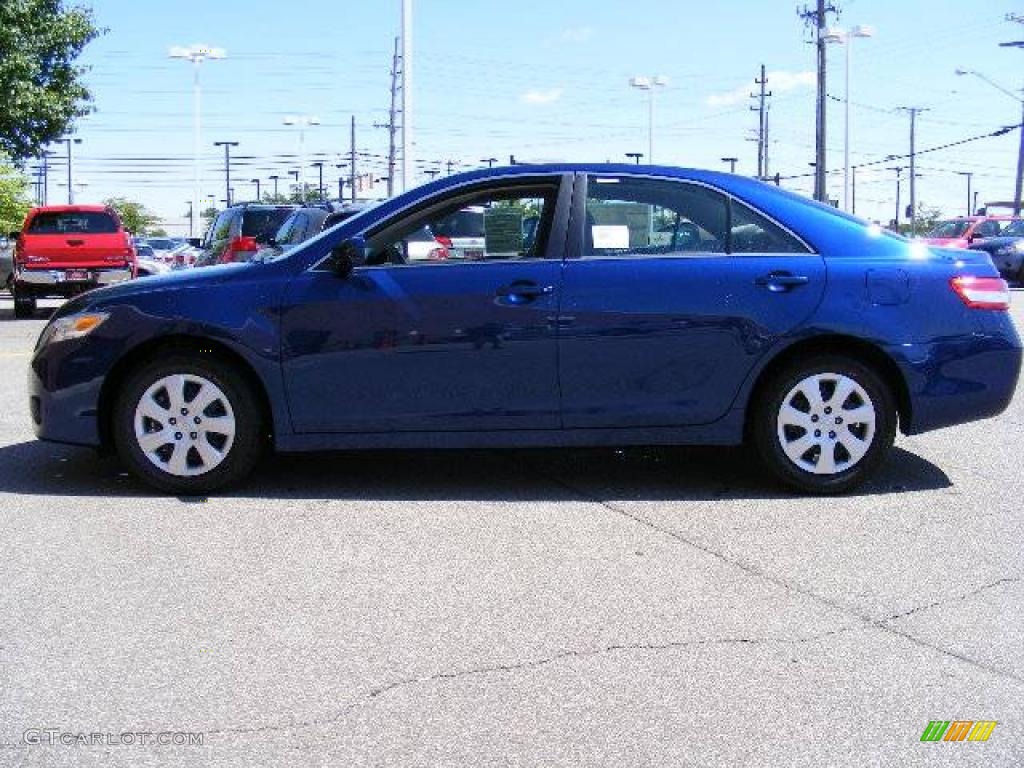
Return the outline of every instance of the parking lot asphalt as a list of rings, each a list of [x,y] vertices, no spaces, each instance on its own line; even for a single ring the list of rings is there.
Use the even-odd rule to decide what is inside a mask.
[[[1024,482],[1021,471],[1024,395],[998,418],[911,438],[902,438],[878,477],[857,493],[837,499],[799,498],[774,487],[741,449],[353,453],[269,457],[250,483],[219,497],[160,497],[90,450],[36,442],[29,425],[24,373],[43,320],[14,321],[8,297],[0,302],[0,766],[683,765],[950,765],[1007,766],[1024,764]],[[919,738],[930,720],[998,720],[988,742],[922,743]],[[116,734],[196,732],[203,744],[138,746]],[[40,744],[33,728],[105,737],[99,744]],[[1015,291],[1014,316],[1024,329],[1024,293]]]

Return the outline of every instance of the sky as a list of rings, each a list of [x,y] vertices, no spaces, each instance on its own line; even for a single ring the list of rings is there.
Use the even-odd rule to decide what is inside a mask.
[[[784,176],[783,186],[809,195],[814,154],[815,49],[792,0],[697,3],[690,0],[569,0],[512,3],[489,0],[414,0],[412,82],[415,181],[427,181],[426,169],[468,170],[490,157],[523,161],[626,161],[625,152],[648,152],[648,96],[628,85],[632,75],[663,76],[668,82],[654,97],[654,160],[660,164],[726,169],[723,157],[738,157],[736,173],[756,175],[758,116],[751,98],[762,63],[768,71],[768,172]],[[303,131],[306,161],[325,160],[325,186],[337,192],[338,163],[348,162],[350,117],[356,116],[359,170],[386,176],[388,114],[393,46],[400,24],[400,0],[301,0],[276,6],[252,0],[193,1],[91,0],[97,23],[107,30],[82,56],[96,111],[76,124],[73,169],[77,203],[121,196],[141,201],[159,215],[170,232],[184,234],[193,186],[193,117],[191,64],[168,57],[168,48],[198,43],[225,49],[227,58],[202,64],[202,197],[224,198],[224,158],[214,141],[237,141],[231,168],[235,199],[254,198],[256,177],[268,191],[272,173],[286,178],[299,165],[300,131],[282,123],[288,115],[316,116],[322,123]],[[983,135],[1021,121],[1021,103],[974,75],[956,76],[956,68],[974,70],[1017,94],[1024,80],[1024,49],[999,47],[999,42],[1024,39],[1024,25],[1004,18],[1024,7],[999,0],[979,0],[968,5],[950,0],[843,0],[835,27],[872,26],[874,36],[855,39],[850,50],[851,164],[872,163],[856,173],[856,213],[886,223],[896,212],[896,161],[884,158],[909,152],[909,115],[899,107],[918,107],[917,151]],[[1017,131],[919,155],[916,199],[949,215],[966,214],[968,171],[980,202],[1012,199],[1019,135]],[[830,197],[842,198],[846,45],[831,45],[828,68],[828,157]],[[49,183],[50,203],[67,196],[65,151],[58,144]],[[908,192],[903,171],[902,204]]]

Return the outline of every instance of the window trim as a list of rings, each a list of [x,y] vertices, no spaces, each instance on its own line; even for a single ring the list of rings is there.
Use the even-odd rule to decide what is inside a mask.
[[[371,222],[353,234],[368,239],[412,217],[429,213],[431,209],[444,207],[454,200],[465,198],[468,203],[473,198],[490,190],[494,191],[536,187],[551,184],[556,187],[551,223],[544,254],[525,259],[465,260],[440,261],[427,264],[396,264],[362,265],[356,268],[357,271],[413,266],[443,267],[516,263],[535,263],[543,261],[564,261],[568,252],[568,241],[570,209],[576,174],[572,172],[557,171],[535,174],[510,174],[470,180],[441,190],[427,198],[414,201],[384,218]],[[329,265],[332,256],[328,253],[305,270],[311,272],[333,271]]]
[[[572,217],[572,247],[567,253],[567,258],[578,259],[610,259],[665,258],[679,259],[744,257],[748,255],[779,256],[820,256],[817,250],[795,231],[764,211],[724,189],[700,180],[647,173],[620,173],[602,174],[598,172],[578,172],[577,188],[579,192],[573,202]],[[595,178],[618,179],[640,179],[698,186],[724,196],[727,201],[726,214],[727,240],[723,252],[700,251],[645,255],[613,254],[606,256],[587,256],[582,253],[583,249],[586,205],[589,195],[589,185],[591,176]],[[732,210],[734,202],[740,204],[778,227],[805,248],[805,252],[783,252],[733,253],[731,249],[732,225]]]

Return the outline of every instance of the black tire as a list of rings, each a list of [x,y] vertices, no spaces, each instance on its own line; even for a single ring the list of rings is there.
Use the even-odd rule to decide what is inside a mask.
[[[755,449],[769,472],[782,483],[804,492],[822,495],[839,494],[851,490],[866,480],[883,460],[893,444],[897,423],[897,413],[894,396],[889,387],[872,367],[849,357],[834,355],[821,355],[791,364],[773,376],[759,391],[758,402],[754,403],[750,434]],[[818,474],[805,468],[787,455],[780,433],[781,429],[794,447],[805,433],[810,440],[814,435],[801,432],[801,427],[780,427],[780,414],[789,394],[802,382],[816,374],[834,374],[851,379],[865,391],[871,403],[865,403],[853,394],[844,403],[870,405],[874,414],[874,429],[869,441],[865,439],[858,444],[870,443],[866,452],[854,463],[845,443],[825,443],[838,467],[845,463],[851,464],[847,468],[828,474]],[[835,419],[829,400],[824,401],[830,412],[821,411],[816,424],[825,428],[822,434],[826,438],[831,434],[842,435],[844,427],[854,436],[867,436],[864,424],[850,423],[843,425],[825,424],[825,419]],[[823,447],[810,447],[803,461],[821,468]],[[819,389],[826,396],[829,384],[827,380]],[[808,407],[808,418],[818,410]],[[846,437],[851,445],[856,441]]]
[[[123,463],[138,477],[159,490],[178,495],[199,495],[209,493],[239,482],[249,475],[258,462],[265,446],[265,420],[256,392],[231,364],[208,355],[181,351],[144,364],[128,376],[114,405],[112,431],[115,447]],[[233,439],[219,464],[201,474],[184,476],[175,474],[156,465],[140,447],[135,431],[136,408],[150,387],[165,377],[177,374],[200,377],[215,385],[225,395],[233,414],[235,430]],[[199,455],[186,448],[189,458],[195,458]],[[179,427],[184,432],[194,427]],[[170,442],[171,450],[178,450]],[[183,434],[186,442],[189,434]],[[207,439],[204,433],[199,439]]]
[[[16,283],[12,282],[10,287],[14,303],[14,317],[17,319],[25,319],[32,318],[36,312],[37,306],[35,297],[29,295],[25,295],[23,291],[18,289]]]

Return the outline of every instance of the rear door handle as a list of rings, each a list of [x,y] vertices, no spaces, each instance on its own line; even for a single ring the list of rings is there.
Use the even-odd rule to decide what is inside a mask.
[[[788,272],[779,271],[770,273],[759,277],[755,279],[755,285],[765,287],[771,292],[785,292],[797,287],[808,284],[809,280],[808,276],[798,275],[794,275]]]
[[[512,303],[529,303],[544,295],[551,294],[554,290],[554,286],[550,285],[546,286],[541,286],[532,281],[526,280],[520,280],[498,288],[496,291],[496,297],[507,299]]]

